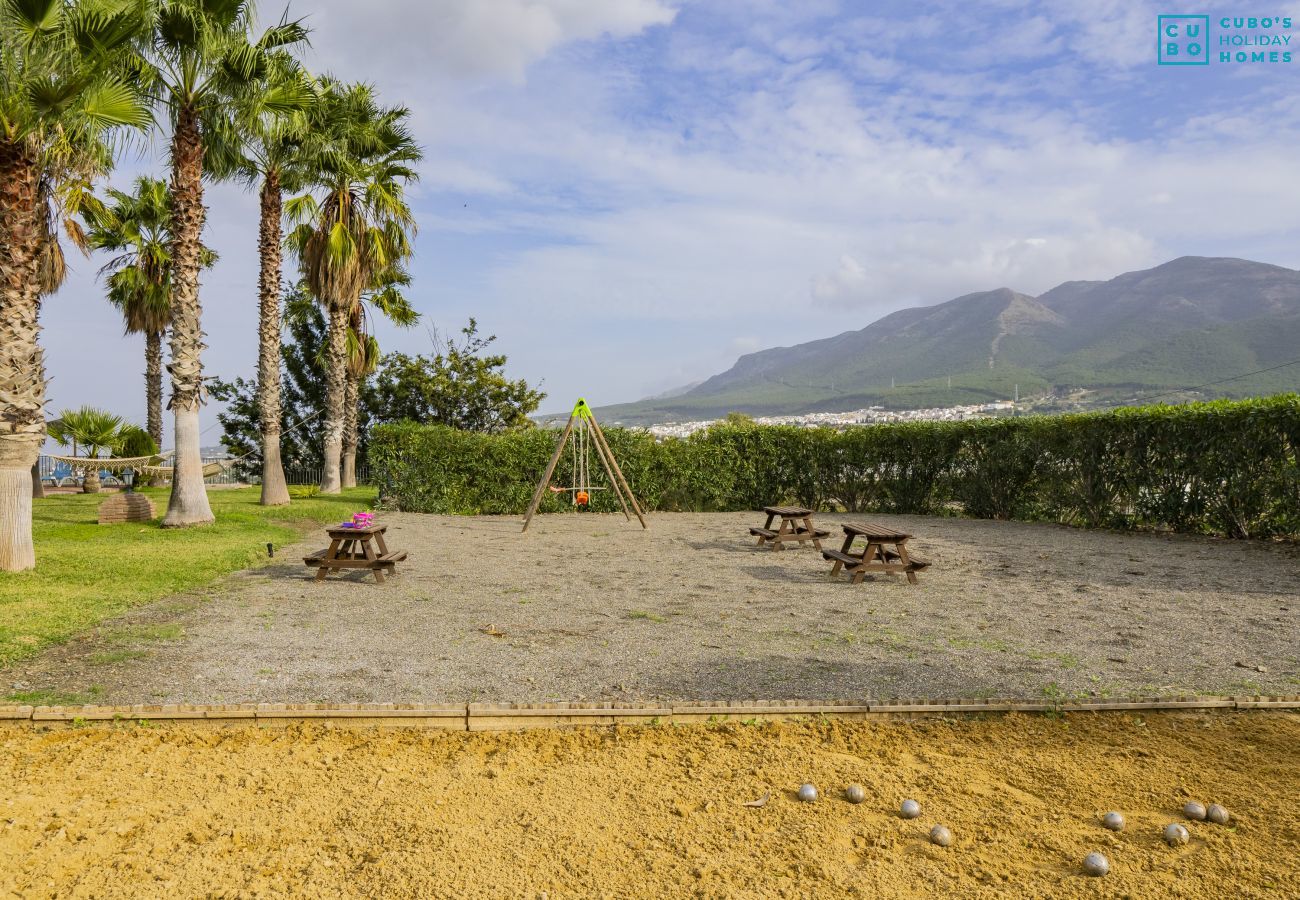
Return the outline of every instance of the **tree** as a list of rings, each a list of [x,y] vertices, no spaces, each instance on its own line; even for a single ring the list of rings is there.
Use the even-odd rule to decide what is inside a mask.
[[[291,112],[298,98],[283,95],[267,84],[275,51],[304,43],[307,31],[297,22],[282,21],[251,41],[252,9],[249,0],[161,0],[158,4],[153,43],[151,85],[158,104],[166,111],[171,123],[172,300],[169,373],[171,377],[175,443],[174,475],[164,527],[177,527],[214,521],[204,484],[200,444],[199,411],[204,401],[202,366],[203,337],[198,277],[201,266],[201,236],[204,222],[203,183],[205,156],[215,171],[233,171],[238,154],[237,114],[259,93],[267,110]]]
[[[318,305],[299,286],[286,293],[284,322],[288,337],[279,346],[281,365],[279,375],[283,389],[280,413],[282,463],[289,469],[317,468],[321,461],[321,444],[314,438],[325,409],[325,389],[324,347],[326,338],[326,321]],[[248,477],[261,471],[261,412],[258,402],[260,395],[256,379],[237,378],[230,382],[214,380],[211,394],[227,406],[218,418],[223,427],[222,445],[234,455],[247,458],[242,477]]]
[[[342,488],[356,487],[356,461],[359,439],[360,392],[363,380],[375,371],[380,359],[380,351],[377,339],[367,331],[361,304],[358,305],[350,319],[348,330],[348,352],[345,391],[344,428],[342,439],[340,483]]]
[[[290,503],[283,467],[281,449],[281,393],[280,368],[283,192],[297,192],[304,187],[303,166],[309,164],[310,152],[304,145],[310,142],[309,115],[316,100],[315,84],[301,64],[285,51],[270,55],[267,80],[269,90],[252,95],[240,109],[237,122],[242,138],[243,151],[237,169],[249,186],[258,186],[260,211],[258,239],[259,263],[259,349],[257,405],[261,415],[261,505],[282,505]]]
[[[79,445],[85,448],[87,458],[96,458],[106,449],[110,456],[121,447],[126,436],[123,432],[124,423],[122,417],[106,411],[83,405],[80,409],[63,411],[49,426],[50,436],[63,445],[71,447],[75,456]],[[92,465],[85,468],[82,487],[83,493],[98,493],[101,488],[98,468]]]
[[[285,209],[295,226],[288,239],[297,254],[304,282],[328,315],[327,402],[324,425],[322,493],[338,493],[341,489],[341,461],[346,409],[348,324],[365,291],[377,288],[385,272],[408,258],[415,222],[404,195],[404,186],[418,177],[411,167],[422,155],[407,129],[408,109],[380,107],[372,86],[321,79],[321,101],[313,108],[312,131],[321,139],[313,158],[313,192],[290,200]]]
[[[370,402],[376,422],[389,422],[402,420],[441,424],[464,430],[493,432],[532,426],[529,414],[535,411],[547,394],[532,388],[523,380],[508,380],[502,371],[508,359],[503,355],[486,353],[496,336],[483,338],[478,335],[476,319],[471,318],[467,327],[461,329],[462,342],[449,341],[432,358],[395,353],[384,356],[375,378]]]
[[[31,468],[37,461],[46,431],[44,411],[46,382],[39,333],[40,302],[62,282],[63,258],[56,236],[57,202],[67,189],[84,183],[112,165],[104,141],[116,128],[145,128],[150,121],[149,112],[124,72],[134,59],[134,45],[147,30],[146,6],[117,0],[0,0],[0,571],[20,571],[36,566],[31,527]]]
[[[370,324],[374,310],[402,329],[412,327],[419,321],[419,315],[410,304],[402,290],[411,283],[409,275],[399,267],[393,267],[378,278],[376,288],[364,294],[352,312],[349,323],[347,379],[345,397],[345,424],[342,446],[341,487],[356,487],[356,464],[359,441],[359,428],[361,389],[364,379],[375,372],[381,358],[381,351]]]
[[[758,427],[757,421],[750,415],[741,412],[733,411],[727,413],[724,417],[716,421],[712,427],[739,429],[754,428]]]
[[[108,273],[108,299],[123,316],[126,334],[145,334],[146,430],[156,445],[162,445],[162,341],[171,317],[170,198],[166,183],[159,179],[142,176],[136,179],[132,193],[109,189],[109,203],[91,205],[82,212],[87,226],[86,240],[89,247],[116,253],[100,270],[101,275]],[[200,246],[201,265],[206,268],[214,264],[217,257],[209,248]]]
[[[128,423],[122,426],[119,432],[120,442],[116,452],[127,458],[146,456],[156,456],[160,450],[160,446],[147,431],[134,424]]]

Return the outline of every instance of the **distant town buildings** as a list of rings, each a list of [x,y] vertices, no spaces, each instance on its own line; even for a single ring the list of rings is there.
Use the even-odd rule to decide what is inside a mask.
[[[841,427],[915,421],[957,421],[981,417],[1014,409],[1015,405],[1012,401],[996,401],[985,404],[909,410],[887,410],[881,407],[870,407],[852,411],[807,413],[796,415],[755,417],[755,423],[766,425],[793,425],[803,427]],[[702,420],[686,422],[649,425],[647,431],[657,437],[684,437],[713,425],[719,420]]]

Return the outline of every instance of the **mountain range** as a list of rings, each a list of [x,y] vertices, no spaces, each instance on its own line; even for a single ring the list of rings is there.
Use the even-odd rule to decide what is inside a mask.
[[[684,391],[601,409],[603,419],[633,423],[713,418],[735,410],[760,416],[868,407],[911,408],[973,404],[1020,396],[1086,396],[1099,405],[1146,394],[1199,388],[1202,396],[1244,396],[1294,390],[1300,385],[1300,365],[1244,378],[1236,377],[1300,359],[1300,271],[1236,258],[1181,257],[1159,266],[1100,281],[1068,281],[1036,297],[1005,288],[969,294],[939,304],[896,311],[858,330],[789,347],[772,348],[741,356],[731,368]]]

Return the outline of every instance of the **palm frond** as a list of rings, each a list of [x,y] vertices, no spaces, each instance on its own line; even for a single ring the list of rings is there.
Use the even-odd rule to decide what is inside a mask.
[[[64,9],[63,0],[4,0],[4,4],[15,27],[20,28],[25,36],[29,39],[41,34],[50,32],[56,29]]]
[[[310,30],[299,20],[294,21],[282,21],[277,25],[267,29],[257,43],[258,47],[263,50],[269,50],[309,44]]]
[[[139,40],[146,27],[147,22],[144,9],[140,4],[122,3],[91,3],[83,2],[70,5],[67,17],[70,37],[83,55],[102,59],[110,54],[124,50]]]
[[[143,98],[134,88],[116,79],[107,79],[82,95],[81,114],[94,129],[102,130],[119,126],[143,128],[149,125],[152,120],[150,108]]]
[[[290,222],[299,223],[311,223],[319,217],[319,205],[315,197],[309,194],[305,194],[287,200],[284,205],[284,211]],[[308,235],[310,232],[310,225],[308,225]]]

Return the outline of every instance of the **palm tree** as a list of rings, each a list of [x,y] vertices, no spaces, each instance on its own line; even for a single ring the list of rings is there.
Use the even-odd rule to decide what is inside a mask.
[[[378,365],[380,354],[377,338],[367,332],[364,317],[359,303],[350,318],[347,337],[347,357],[344,402],[344,423],[341,447],[341,459],[340,488],[356,487],[356,457],[359,440],[359,414],[360,384],[365,377],[374,372]]]
[[[106,449],[111,456],[121,446],[125,436],[123,432],[124,423],[121,417],[106,411],[87,406],[74,410],[65,410],[49,426],[50,436],[63,445],[71,447],[75,457],[79,445],[86,449],[86,457],[92,459],[98,457]],[[84,470],[82,489],[83,493],[98,493],[101,488],[98,467],[89,464]]]
[[[247,97],[239,110],[238,124],[243,152],[237,163],[237,173],[250,185],[259,187],[260,215],[258,244],[260,264],[259,287],[259,354],[257,392],[262,442],[261,505],[283,505],[291,502],[281,460],[280,301],[282,290],[282,225],[283,193],[303,189],[302,164],[309,154],[302,145],[310,138],[309,115],[316,98],[315,83],[300,63],[284,51],[270,54],[266,90]]]
[[[87,226],[86,241],[89,247],[117,253],[99,272],[108,274],[108,299],[123,316],[126,334],[145,334],[147,432],[157,445],[162,445],[162,340],[171,318],[170,196],[165,181],[142,176],[135,180],[133,193],[108,190],[109,203],[95,205],[82,212]],[[201,263],[206,269],[216,262],[216,254],[206,247],[201,247]]]
[[[158,103],[167,113],[172,124],[170,189],[172,200],[171,240],[172,274],[170,355],[171,397],[169,404],[174,416],[175,458],[172,489],[163,525],[170,528],[214,521],[204,485],[200,444],[199,411],[204,399],[202,368],[203,337],[198,277],[202,262],[200,241],[204,222],[203,183],[205,157],[215,170],[231,170],[238,155],[237,113],[253,95],[268,93],[266,82],[276,50],[305,42],[306,30],[297,22],[282,21],[255,40],[251,39],[252,12],[249,0],[158,0],[153,43],[151,85]],[[274,95],[264,98],[269,110],[278,107]]]
[[[400,328],[410,328],[418,321],[419,315],[410,304],[402,290],[411,283],[409,274],[400,267],[392,267],[381,274],[375,287],[362,296],[361,301],[354,308],[349,320],[347,375],[345,395],[345,412],[342,451],[341,487],[356,487],[356,457],[358,440],[360,383],[377,369],[381,356],[380,347],[370,326],[371,310],[377,311]]]
[[[400,264],[411,253],[410,239],[415,230],[414,218],[404,196],[404,186],[418,177],[411,167],[422,155],[407,129],[408,109],[380,107],[371,85],[342,83],[323,78],[321,99],[312,118],[312,130],[321,140],[313,157],[315,194],[309,193],[291,200],[285,207],[291,221],[299,224],[289,235],[289,244],[297,253],[304,281],[328,315],[328,375],[321,492],[338,494],[346,410],[348,325],[364,292],[375,287],[384,272]]]
[[[112,164],[104,140],[118,128],[145,128],[150,121],[149,112],[123,71],[134,61],[133,47],[147,28],[147,6],[114,0],[0,0],[0,571],[19,571],[36,566],[31,529],[31,471],[45,437],[45,377],[38,322],[41,298],[58,287],[65,269],[56,231],[57,202],[72,185],[83,183]]]

